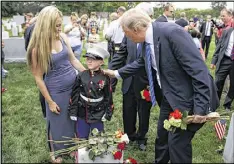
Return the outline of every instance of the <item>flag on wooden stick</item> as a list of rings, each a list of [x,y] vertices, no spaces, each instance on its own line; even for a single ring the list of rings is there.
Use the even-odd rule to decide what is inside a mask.
[[[222,119],[218,120],[215,124],[215,128],[217,136],[219,139],[220,140],[224,137],[226,128],[226,120]]]

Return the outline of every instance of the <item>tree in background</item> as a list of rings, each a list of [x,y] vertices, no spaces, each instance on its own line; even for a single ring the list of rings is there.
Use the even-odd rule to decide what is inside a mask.
[[[214,13],[216,16],[219,15],[221,10],[227,6],[227,3],[225,2],[211,2],[211,8],[212,8]]]

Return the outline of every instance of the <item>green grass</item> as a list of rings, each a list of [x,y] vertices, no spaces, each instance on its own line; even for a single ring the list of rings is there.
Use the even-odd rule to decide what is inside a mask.
[[[24,63],[14,63],[10,64],[5,64],[5,68],[10,71],[7,78],[3,80],[2,85],[8,89],[5,93],[2,94],[2,163],[37,163],[48,162],[49,158],[48,148],[46,138],[46,121],[43,119],[41,109],[39,102],[38,91],[33,77]],[[213,125],[215,124],[210,122],[205,124],[205,126],[198,132],[196,134],[192,142],[193,144],[193,163],[223,163],[222,156],[214,151],[219,148],[218,146],[225,143],[225,141],[219,141],[216,136]],[[148,146],[146,152],[141,152],[133,145],[128,147],[128,148],[125,152],[124,157],[126,158],[130,156],[138,160],[139,163],[153,162],[154,158],[154,143],[156,135],[156,127],[159,114],[159,108],[151,108],[150,127],[148,134]],[[123,129],[122,112],[122,106],[121,81],[118,82],[116,93],[114,95],[115,111],[111,122],[107,122],[105,126],[106,130],[114,131],[120,128]],[[206,63],[209,66],[215,47],[212,40],[209,57]],[[66,163],[73,162],[68,157],[65,161]],[[222,105],[219,110],[220,111],[224,110],[223,109]],[[84,62],[84,58],[82,58],[82,62]],[[105,65],[106,68],[107,63]]]

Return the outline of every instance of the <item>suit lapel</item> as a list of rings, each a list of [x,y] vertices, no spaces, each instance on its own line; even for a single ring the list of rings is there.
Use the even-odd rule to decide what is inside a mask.
[[[156,62],[158,73],[160,69],[159,68],[160,64],[159,66],[160,62],[160,50],[159,52],[160,48],[160,36],[157,34],[161,33],[159,32],[159,28],[157,27],[157,23],[155,22],[152,23],[153,27],[153,36],[154,46],[154,50]]]

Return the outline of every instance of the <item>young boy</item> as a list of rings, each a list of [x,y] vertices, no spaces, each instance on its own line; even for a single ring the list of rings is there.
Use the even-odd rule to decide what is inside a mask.
[[[104,63],[104,59],[109,57],[109,53],[104,49],[94,44],[90,44],[90,47],[88,47],[87,52],[85,56],[86,58],[86,62],[88,69],[78,74],[75,82],[71,96],[71,103],[69,107],[69,114],[71,119],[77,122],[77,128],[78,138],[88,138],[91,129],[97,128],[99,131],[103,131],[104,128],[103,121],[107,120],[110,121],[113,111],[113,106],[112,93],[109,76],[103,74],[101,67]]]

